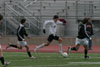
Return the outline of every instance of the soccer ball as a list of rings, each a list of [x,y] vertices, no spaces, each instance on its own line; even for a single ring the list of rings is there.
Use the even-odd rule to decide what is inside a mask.
[[[68,57],[68,54],[65,52],[63,52],[63,56],[64,58]]]

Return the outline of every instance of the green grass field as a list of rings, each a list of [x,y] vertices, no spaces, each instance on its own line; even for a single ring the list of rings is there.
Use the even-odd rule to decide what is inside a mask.
[[[31,54],[38,58],[34,59],[32,59],[28,58],[26,53],[19,53],[21,52],[15,53],[17,52],[13,53],[9,53],[8,52],[4,53],[4,54],[6,61],[12,62],[11,63],[8,67],[100,67],[100,54],[89,54],[90,58],[87,60],[84,59],[83,54],[78,53],[74,53],[70,54],[68,58],[64,58],[61,56],[59,55],[61,54],[55,53],[35,53]],[[2,67],[1,64],[0,62],[0,67]]]

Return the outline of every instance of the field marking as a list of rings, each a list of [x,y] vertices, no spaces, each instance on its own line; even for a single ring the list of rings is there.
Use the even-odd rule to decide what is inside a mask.
[[[35,67],[57,67],[68,66],[70,64],[61,64],[59,65],[34,65],[34,66]],[[13,66],[14,67],[33,67],[33,66]]]
[[[12,66],[15,67],[34,67],[32,66]]]
[[[83,64],[81,65],[88,64],[100,64],[100,62],[68,62],[70,63],[63,64],[53,65],[55,64],[51,65],[33,65],[36,67],[59,67],[72,65],[76,65]],[[32,66],[12,66],[15,67],[34,67]]]
[[[100,62],[69,62],[69,64],[75,64],[73,65],[80,64],[100,64]]]
[[[100,62],[69,62],[65,64],[60,64],[56,65],[52,64],[54,65],[33,65],[36,67],[59,67],[72,65],[76,65],[83,64],[81,65],[88,64],[100,64]],[[15,67],[34,67],[32,66],[12,66]]]

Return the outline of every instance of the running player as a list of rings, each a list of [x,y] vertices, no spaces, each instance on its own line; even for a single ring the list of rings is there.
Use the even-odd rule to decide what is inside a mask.
[[[88,54],[88,39],[90,38],[87,32],[86,28],[86,24],[88,21],[87,17],[86,19],[85,17],[82,22],[83,23],[79,25],[79,29],[77,38],[76,39],[76,43],[75,47],[70,48],[72,47],[68,47],[67,53],[68,51],[68,54],[71,50],[76,51],[79,49],[80,45],[83,45],[84,49],[84,58],[86,59],[90,57],[86,54]]]
[[[17,30],[18,43],[20,46],[16,45],[10,44],[6,47],[6,49],[10,47],[19,48],[17,49],[22,49],[24,46],[26,49],[27,53],[30,59],[31,58],[36,58],[32,56],[30,50],[29,52],[29,48],[25,39],[24,40],[24,36],[28,37],[29,38],[27,33],[26,32],[25,28],[24,27],[25,22],[26,24],[26,19],[21,19],[20,24]]]
[[[48,24],[50,28],[49,29],[49,36],[47,40],[48,41],[38,46],[34,49],[34,51],[35,53],[38,49],[43,47],[46,46],[50,45],[50,44],[53,40],[57,40],[59,43],[59,52],[62,56],[63,55],[62,46],[62,38],[56,35],[57,24],[64,24],[58,20],[59,18],[56,14],[53,18],[53,20],[49,20],[45,21],[44,25],[43,26],[43,32],[45,35],[46,31],[46,29],[45,31],[47,24]]]
[[[0,44],[0,60],[3,66],[4,67],[6,67],[9,63],[10,62],[5,62],[3,55],[2,48]],[[4,16],[0,15],[0,24],[1,24],[3,17]],[[1,39],[1,35],[0,37]]]

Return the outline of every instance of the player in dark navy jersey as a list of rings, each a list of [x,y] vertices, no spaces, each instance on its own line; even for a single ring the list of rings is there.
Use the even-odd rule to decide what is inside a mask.
[[[21,19],[21,21],[19,22],[21,22],[17,30],[17,32],[18,44],[21,46],[10,44],[8,45],[7,48],[12,47],[16,48],[21,49],[24,47],[26,48],[28,56],[31,58],[36,58],[32,56],[30,50],[29,52],[29,48],[25,39],[24,40],[24,36],[28,37],[29,38],[27,33],[26,32],[24,25],[26,23],[26,19]]]
[[[76,39],[76,43],[75,47],[71,47],[73,48],[69,47],[67,51],[69,53],[71,50],[76,51],[79,49],[80,45],[83,45],[84,49],[84,58],[86,59],[90,57],[86,54],[88,54],[88,39],[90,38],[87,32],[86,28],[86,24],[88,21],[88,19],[87,18],[83,18],[85,19],[81,22],[83,23],[79,25],[78,35]]]

